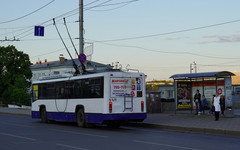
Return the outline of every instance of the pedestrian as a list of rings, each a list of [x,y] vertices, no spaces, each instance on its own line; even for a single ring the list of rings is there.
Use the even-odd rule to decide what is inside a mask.
[[[220,99],[221,113],[224,117],[225,104],[225,99],[224,95],[221,95]]]
[[[209,114],[213,114],[214,110],[214,105],[213,104],[215,95],[213,95],[210,106]]]
[[[220,98],[217,92],[216,95],[214,98],[214,102],[213,103],[215,110],[215,121],[218,121],[219,119],[219,114],[221,110],[220,103]]]
[[[207,102],[206,97],[205,99],[205,94],[204,96],[203,94],[202,99],[201,105],[202,103],[201,108],[201,109],[203,112],[204,115],[205,113],[205,109]]]
[[[194,96],[194,100],[196,107],[196,111],[195,115],[197,115],[200,107],[201,105],[201,94],[200,94],[198,89],[197,88],[196,93]]]

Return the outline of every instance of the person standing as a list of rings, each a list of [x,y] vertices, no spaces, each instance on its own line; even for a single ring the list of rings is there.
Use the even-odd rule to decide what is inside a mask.
[[[219,114],[221,110],[220,103],[220,98],[217,92],[216,95],[214,98],[214,102],[213,103],[215,110],[215,121],[218,121],[219,119]]]
[[[215,95],[213,95],[211,102],[209,113],[209,114],[213,114],[214,110],[214,105],[213,104]]]
[[[203,111],[203,114],[205,114],[205,109],[207,102],[206,97],[205,99],[205,95],[203,95],[202,98],[202,106],[201,110]]]
[[[201,93],[200,95],[199,90],[196,90],[196,94],[194,96],[194,100],[196,107],[196,111],[195,115],[197,115],[200,107],[201,107]]]
[[[224,95],[221,95],[220,99],[221,113],[224,117],[225,104],[225,99]]]

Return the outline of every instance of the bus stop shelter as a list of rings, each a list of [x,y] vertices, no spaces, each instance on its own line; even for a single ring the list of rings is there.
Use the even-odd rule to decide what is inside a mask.
[[[193,101],[194,96],[196,92],[196,90],[199,90],[200,94],[205,96],[207,100],[207,107],[210,107],[212,98],[214,94],[219,93],[220,95],[224,95],[225,99],[225,106],[228,108],[232,108],[232,87],[231,76],[232,76],[236,75],[232,73],[227,71],[220,71],[218,72],[208,72],[196,73],[176,74],[171,76],[170,78],[174,79],[174,84],[175,106],[175,112],[178,110],[191,110],[195,109],[195,104]]]

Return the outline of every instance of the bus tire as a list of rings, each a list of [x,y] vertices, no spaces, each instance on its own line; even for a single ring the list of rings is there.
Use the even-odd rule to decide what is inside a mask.
[[[85,116],[84,110],[82,109],[78,109],[77,114],[76,121],[77,119],[77,125],[80,127],[86,127]]]
[[[44,107],[42,107],[40,111],[41,116],[41,120],[43,123],[47,123],[48,122],[46,108]]]

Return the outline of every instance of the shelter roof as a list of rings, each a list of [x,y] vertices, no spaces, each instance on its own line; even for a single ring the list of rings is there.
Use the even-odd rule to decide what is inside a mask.
[[[217,72],[210,72],[194,73],[178,74],[173,75],[169,78],[178,79],[187,79],[196,78],[200,78],[215,77],[224,77],[235,76],[235,74],[231,72],[227,71],[221,71]]]

